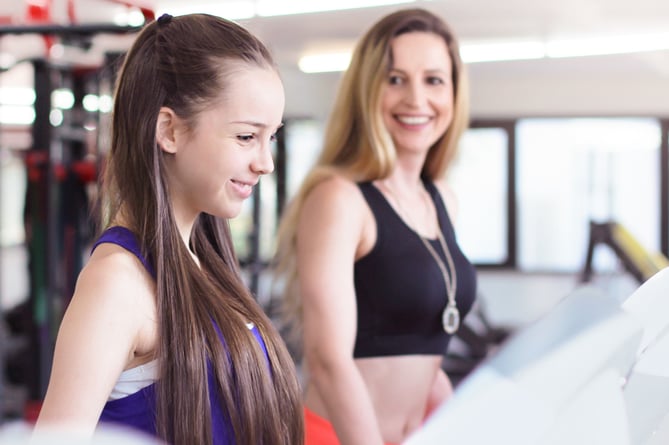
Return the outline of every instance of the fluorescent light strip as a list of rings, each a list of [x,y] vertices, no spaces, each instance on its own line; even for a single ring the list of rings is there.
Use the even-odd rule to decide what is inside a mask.
[[[351,57],[351,52],[339,52],[335,53],[326,53],[302,56],[299,60],[298,65],[301,71],[305,73],[335,72],[340,71],[345,71],[348,67]]]
[[[558,39],[545,42],[513,42],[482,44],[462,44],[461,52],[464,62],[471,63],[510,60],[524,60],[544,58],[565,58],[634,53],[665,50],[669,49],[669,33],[657,33],[653,34],[633,35],[623,35],[574,39]]]
[[[11,125],[29,125],[33,123],[35,119],[35,112],[33,106],[4,105],[0,105],[0,124]]]
[[[128,10],[127,8],[123,8],[114,14],[113,22],[120,26],[140,26],[144,24],[145,20],[144,16],[141,11],[137,8],[132,8]]]
[[[36,95],[35,90],[30,87],[0,87],[0,105],[30,106],[31,106],[35,103]]]
[[[309,13],[329,11],[357,9],[369,7],[373,7],[411,3],[417,0],[339,0],[335,1],[331,0],[285,0],[281,1],[273,0],[258,0],[256,3],[256,15],[265,17],[274,16]]]
[[[536,41],[494,41],[462,43],[460,47],[461,56],[464,62],[469,64],[474,63],[521,60],[533,60],[545,58],[564,58],[619,54],[669,50],[669,33],[657,33],[653,34],[554,40],[546,42]],[[341,52],[312,54],[301,57],[298,64],[301,70],[306,73],[344,71],[348,66],[350,59],[351,52]]]
[[[631,53],[655,51],[669,49],[669,33],[657,33],[653,34],[633,35],[622,35],[603,37],[550,41],[546,43],[546,53],[548,57],[555,58],[574,57]]]
[[[255,1],[250,1],[240,0],[238,1],[230,1],[213,3],[209,2],[161,2],[160,6],[157,10],[156,16],[158,17],[164,13],[168,13],[174,16],[183,15],[193,13],[204,13],[221,17],[231,20],[239,20],[253,18],[256,14],[256,6]]]
[[[524,41],[520,42],[498,42],[470,44],[461,44],[460,51],[462,59],[465,63],[471,63],[497,61],[524,60],[537,59],[543,58],[546,54],[544,45],[541,42]]]
[[[267,17],[352,9],[371,7],[412,3],[417,0],[341,0],[337,1],[329,0],[236,0],[221,2],[198,2],[162,1],[156,10],[157,16],[167,13],[175,16],[198,12],[211,14],[233,20],[249,19],[255,16]]]

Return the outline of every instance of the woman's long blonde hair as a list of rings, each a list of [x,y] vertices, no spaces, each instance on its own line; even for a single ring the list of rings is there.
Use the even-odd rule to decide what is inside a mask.
[[[453,121],[443,136],[430,148],[423,169],[423,175],[430,179],[435,179],[444,175],[457,150],[458,141],[468,125],[469,114],[468,79],[460,57],[457,39],[451,29],[441,18],[426,10],[417,8],[400,10],[384,17],[364,35],[355,48],[349,68],[343,75],[336,100],[326,128],[323,149],[314,167],[308,174],[283,215],[278,232],[275,275],[283,296],[281,307],[282,320],[289,329],[287,335],[294,347],[298,347],[301,330],[301,302],[296,264],[296,230],[304,201],[313,188],[322,181],[334,175],[341,175],[353,181],[368,181],[387,177],[393,170],[397,158],[393,142],[383,123],[380,108],[382,87],[393,64],[391,41],[397,36],[412,32],[429,32],[442,37],[446,43],[452,63],[452,79],[454,91],[454,104]]]

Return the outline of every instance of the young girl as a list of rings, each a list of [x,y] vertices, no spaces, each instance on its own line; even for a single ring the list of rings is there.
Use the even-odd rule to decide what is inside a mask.
[[[118,77],[113,114],[112,140],[103,187],[103,223],[104,229],[77,283],[76,290],[60,326],[49,386],[36,427],[37,432],[56,427],[91,435],[99,422],[112,422],[134,427],[175,444],[301,444],[303,439],[302,415],[294,366],[279,336],[241,280],[226,219],[236,217],[261,176],[274,170],[269,147],[281,123],[284,104],[283,87],[270,55],[262,43],[242,27],[224,19],[200,14],[176,17],[165,15],[144,27],[129,51]]]

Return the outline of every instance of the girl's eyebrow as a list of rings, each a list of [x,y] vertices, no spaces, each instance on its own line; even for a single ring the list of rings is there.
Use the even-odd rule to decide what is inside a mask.
[[[253,126],[259,128],[266,128],[268,125],[264,123],[253,121],[241,120],[243,121],[233,121],[230,123],[237,124],[243,124]]]
[[[253,121],[247,121],[243,120],[241,121],[233,121],[230,123],[237,124],[243,124],[252,126],[257,128],[264,129],[269,127],[269,125],[264,123]],[[278,129],[284,126],[284,122],[282,122],[277,126],[277,130]]]

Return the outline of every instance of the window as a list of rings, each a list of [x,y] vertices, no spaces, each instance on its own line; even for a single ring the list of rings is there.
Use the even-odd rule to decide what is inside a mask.
[[[659,220],[660,216],[660,127],[657,119],[627,118],[579,118],[575,119],[522,119],[517,126],[517,168],[518,232],[519,236],[518,267],[526,271],[575,271],[583,268],[589,235],[589,221],[615,221],[627,228],[643,246],[652,251],[660,250]],[[595,251],[594,270],[610,270],[618,263],[608,248]]]
[[[510,262],[509,243],[509,193],[508,189],[509,167],[508,157],[509,133],[507,128],[492,127],[470,128],[462,138],[458,154],[449,172],[449,183],[458,199],[458,208],[454,223],[459,244],[466,256],[475,264],[501,265]]]

